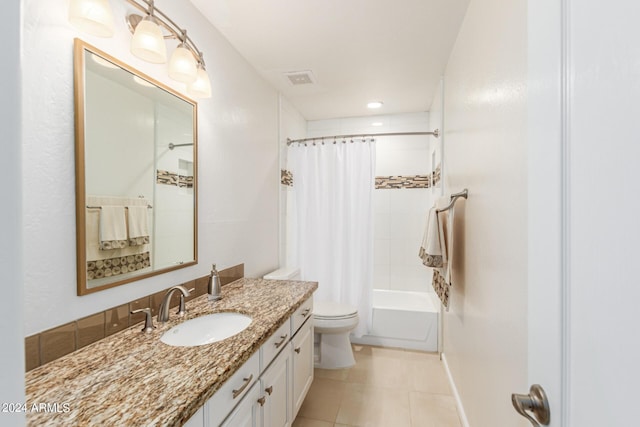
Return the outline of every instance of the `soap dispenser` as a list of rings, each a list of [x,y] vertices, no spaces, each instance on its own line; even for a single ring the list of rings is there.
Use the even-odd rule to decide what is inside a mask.
[[[210,276],[208,282],[208,301],[216,301],[222,298],[221,295],[221,291],[220,278],[215,264],[213,264]]]

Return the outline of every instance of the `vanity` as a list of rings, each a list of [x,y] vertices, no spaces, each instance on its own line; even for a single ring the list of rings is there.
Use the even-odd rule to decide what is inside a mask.
[[[28,425],[68,426],[77,425],[138,425],[203,427],[224,426],[290,426],[313,380],[313,347],[312,294],[317,288],[316,282],[280,281],[243,278],[223,287],[221,301],[209,302],[205,295],[188,302],[186,316],[178,318],[173,309],[169,321],[148,333],[141,333],[141,323],[31,371],[26,374],[27,407],[49,405],[49,410],[27,412]],[[248,327],[232,337],[206,345],[178,347],[165,344],[160,339],[163,334],[180,323],[208,314],[222,312],[240,313],[252,318]]]

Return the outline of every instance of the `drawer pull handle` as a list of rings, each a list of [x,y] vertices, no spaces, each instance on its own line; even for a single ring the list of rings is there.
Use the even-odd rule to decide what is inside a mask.
[[[260,405],[260,406],[264,406],[265,402],[266,402],[266,398],[263,396],[264,397],[260,397],[257,401]]]
[[[273,386],[270,386],[266,388],[265,391],[270,395],[272,394],[273,390]]]
[[[285,341],[288,335],[289,334],[284,334],[286,335],[281,336],[281,341],[277,342],[279,343],[273,343],[275,344],[275,348],[278,349]]]
[[[301,347],[298,347],[294,349],[295,352],[299,354],[301,350]]]
[[[305,309],[301,314],[304,318],[305,317],[309,314],[309,312],[312,310],[309,308]]]
[[[253,374],[252,374],[247,378],[243,378],[244,383],[240,388],[236,390],[232,390],[233,392],[233,397],[234,399],[240,395],[246,388],[249,385],[253,378]]]

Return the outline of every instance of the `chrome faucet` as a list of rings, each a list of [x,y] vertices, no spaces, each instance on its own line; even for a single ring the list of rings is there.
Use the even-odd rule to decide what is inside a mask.
[[[180,291],[183,297],[187,297],[190,293],[188,289],[181,285],[177,285],[169,289],[165,295],[160,305],[157,318],[158,322],[163,323],[167,322],[169,319],[170,302],[173,292],[177,290]]]

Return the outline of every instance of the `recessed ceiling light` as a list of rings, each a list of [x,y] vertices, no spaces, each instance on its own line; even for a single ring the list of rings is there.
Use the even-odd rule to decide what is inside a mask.
[[[370,124],[373,126],[377,126],[375,127],[381,126],[384,124],[381,122],[374,122]]]
[[[384,102],[378,101],[372,101],[367,104],[367,108],[372,109],[376,109],[382,107],[383,103]]]

